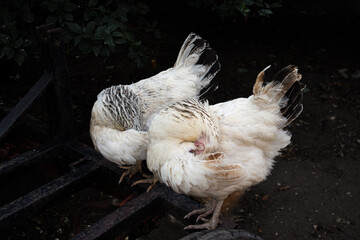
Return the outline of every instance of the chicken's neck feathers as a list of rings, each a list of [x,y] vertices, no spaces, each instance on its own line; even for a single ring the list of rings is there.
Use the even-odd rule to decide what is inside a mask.
[[[132,129],[143,130],[141,102],[134,92],[127,86],[121,85],[108,87],[98,94],[97,100],[94,105],[92,111],[92,123],[98,125],[109,127],[123,131],[123,130]]]

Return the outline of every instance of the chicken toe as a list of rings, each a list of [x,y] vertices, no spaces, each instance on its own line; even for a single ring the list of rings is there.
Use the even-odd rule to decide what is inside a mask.
[[[155,186],[158,181],[159,181],[158,178],[157,178],[153,176],[150,176],[142,175],[148,178],[146,179],[139,180],[135,182],[130,186],[132,187],[138,184],[145,183],[150,184],[147,189],[147,193],[149,193],[151,189]]]
[[[201,214],[197,217],[196,221],[197,223],[200,219],[201,220],[205,222],[209,221],[205,218],[205,217],[213,213],[216,205],[216,201],[212,199],[206,204],[205,208],[197,209],[188,213],[188,214],[184,216],[184,219],[189,218],[193,215],[197,214]]]
[[[135,174],[139,172],[142,173],[141,165],[141,161],[137,161],[134,165],[130,166],[120,166],[118,167],[122,169],[126,169],[128,170],[124,172],[120,178],[118,184],[119,184],[123,181],[125,177],[129,175],[130,180]]]
[[[215,229],[218,225],[220,221],[219,216],[220,218],[220,214],[222,203],[223,205],[223,199],[222,201],[218,201],[212,200],[209,205],[211,205],[213,208],[213,214],[209,221],[207,221],[204,223],[203,224],[191,225],[185,227],[184,230],[193,229]],[[204,214],[208,212],[205,210],[204,213]],[[201,215],[197,218],[199,219]],[[199,210],[203,210],[204,209],[199,209]],[[208,205],[205,209],[207,209]],[[185,217],[189,215],[189,214],[185,216]],[[209,212],[208,216],[210,214]],[[202,220],[204,219],[200,218]]]

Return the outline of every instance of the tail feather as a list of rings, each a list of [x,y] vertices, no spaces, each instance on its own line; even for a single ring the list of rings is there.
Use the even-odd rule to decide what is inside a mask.
[[[194,33],[190,33],[184,42],[180,50],[179,54],[175,63],[174,68],[189,67],[194,69],[194,73],[197,74],[200,81],[204,82],[204,87],[208,85],[214,77],[220,70],[221,66],[218,59],[218,56],[214,50],[210,48],[209,43],[198,35]]]
[[[304,105],[300,104],[294,108],[291,112],[288,113],[290,114],[287,118],[286,116],[287,122],[283,127],[285,127],[289,125],[291,123],[302,113],[303,109],[303,106]]]
[[[253,89],[254,96],[266,103],[277,103],[281,108],[281,112],[283,116],[287,119],[287,121],[284,127],[288,125],[298,117],[301,113],[303,109],[302,101],[303,97],[302,89],[305,87],[299,82],[302,76],[298,72],[297,66],[289,65],[281,70],[276,74],[274,76],[272,82],[268,83],[267,85],[263,86],[265,71],[268,67],[259,73],[255,83]]]
[[[287,99],[287,103],[286,106],[282,107],[281,110],[282,113],[285,117],[289,115],[289,112],[298,106],[302,101],[303,96],[301,91],[301,87],[299,83],[297,82],[295,82],[291,88],[286,92],[285,97]]]
[[[276,100],[278,100],[282,98],[293,85],[297,82],[301,80],[301,74],[298,73],[298,69],[297,66],[293,65],[289,65],[281,70],[274,76],[273,81],[276,82],[280,82],[280,80],[282,80],[281,82],[282,90],[277,96]]]

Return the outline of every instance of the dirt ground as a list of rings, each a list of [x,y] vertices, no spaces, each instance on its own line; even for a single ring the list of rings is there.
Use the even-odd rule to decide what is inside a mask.
[[[263,21],[253,20],[242,23],[235,23],[231,21],[220,21],[210,13],[197,14],[194,10],[184,19],[182,13],[174,11],[170,14],[162,10],[153,13],[159,18],[159,28],[163,35],[162,39],[147,39],[142,42],[151,50],[148,57],[156,61],[156,68],[150,64],[139,70],[126,56],[116,55],[104,60],[100,58],[69,56],[68,65],[79,136],[82,140],[90,144],[88,129],[91,108],[98,92],[111,85],[131,83],[153,75],[173,65],[178,51],[183,41],[189,32],[196,32],[209,41],[211,45],[218,53],[222,68],[216,79],[220,85],[219,89],[208,97],[211,104],[240,97],[249,97],[257,73],[270,64],[276,69],[291,64],[298,65],[306,87],[304,91],[304,112],[289,128],[293,135],[292,142],[276,160],[276,164],[267,180],[245,192],[243,196],[232,203],[232,218],[237,223],[236,227],[255,233],[266,239],[360,239],[360,193],[359,189],[360,155],[360,79],[359,38],[355,36],[359,25],[335,16],[316,16],[309,14],[286,14]]]

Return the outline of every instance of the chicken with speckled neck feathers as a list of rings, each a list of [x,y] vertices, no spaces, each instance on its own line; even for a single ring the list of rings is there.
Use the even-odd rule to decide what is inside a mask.
[[[158,180],[178,193],[196,197],[212,199],[204,208],[193,211],[186,215],[185,219],[198,213],[197,222],[201,220],[202,224],[188,226],[184,229],[214,229],[218,226],[221,207],[224,201],[231,193],[244,190],[264,180],[269,174],[274,163],[274,159],[284,147],[290,144],[291,134],[284,128],[300,115],[303,109],[302,100],[302,85],[299,81],[301,77],[296,66],[290,65],[276,74],[271,82],[264,84],[264,77],[266,69],[260,72],[253,87],[253,95],[247,98],[241,98],[209,106],[208,102],[202,102],[195,99],[188,99],[177,102],[160,111],[151,122],[149,130],[149,140],[146,163],[149,169]],[[205,218],[212,214],[211,219]]]
[[[151,77],[129,85],[119,85],[110,87],[105,89],[99,93],[92,109],[90,125],[90,135],[95,148],[98,151],[108,160],[118,165],[119,167],[129,169],[120,177],[119,184],[128,175],[132,176],[141,170],[141,161],[145,160],[146,156],[148,136],[147,132],[149,125],[156,114],[163,108],[183,99],[190,98],[199,98],[200,92],[211,87],[210,83],[220,69],[220,65],[217,54],[210,47],[207,41],[192,32],[186,39],[181,48],[174,66]]]

